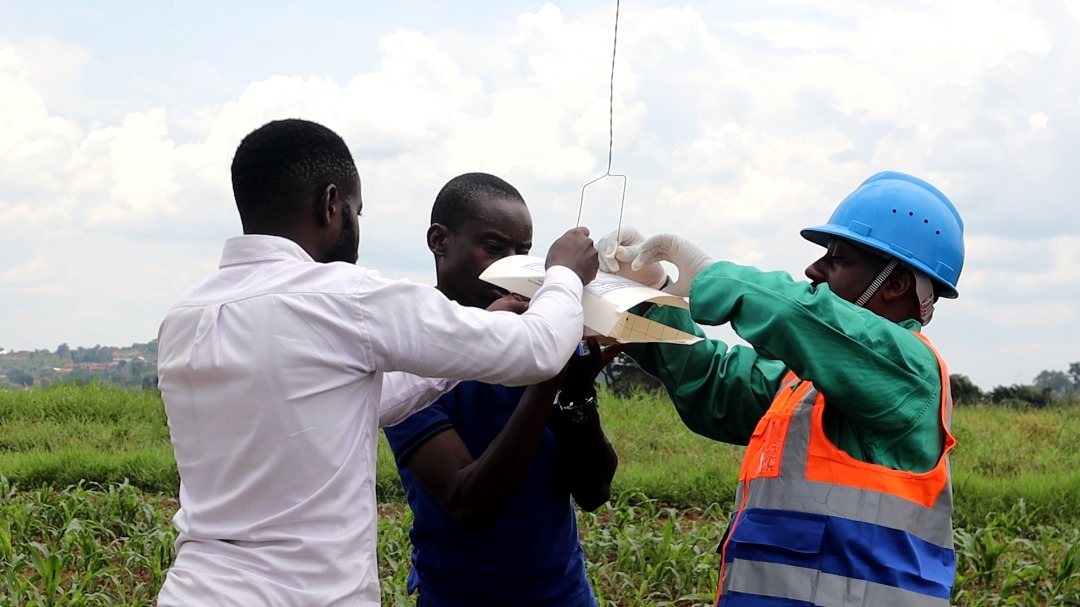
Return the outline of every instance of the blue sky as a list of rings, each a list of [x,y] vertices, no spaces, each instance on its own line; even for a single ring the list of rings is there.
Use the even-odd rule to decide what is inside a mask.
[[[423,242],[431,200],[445,180],[467,170],[491,171],[519,186],[533,210],[537,254],[575,221],[582,185],[606,170],[613,2],[209,3],[0,2],[0,347],[23,349],[125,344],[151,339],[166,308],[184,289],[214,269],[223,239],[240,232],[228,182],[228,161],[243,135],[272,118],[303,117],[329,125],[350,143],[364,182],[365,208],[361,263],[393,276],[431,283],[431,260]],[[840,1],[800,2],[623,2],[615,83],[613,171],[628,174],[624,221],[649,234],[668,230],[688,237],[714,256],[800,275],[820,251],[797,236],[799,228],[821,223],[848,192],[877,170],[901,170],[927,178],[951,197],[965,218],[968,256],[956,301],[942,301],[927,332],[952,366],[984,387],[1032,381],[1037,372],[1080,360],[1080,214],[1074,209],[1080,178],[1073,161],[1080,151],[1080,2],[879,2]],[[598,236],[615,227],[619,191],[609,179],[586,192],[584,220]]]

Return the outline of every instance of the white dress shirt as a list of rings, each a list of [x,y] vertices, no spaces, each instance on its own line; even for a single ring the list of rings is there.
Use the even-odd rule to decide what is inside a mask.
[[[168,312],[159,331],[159,382],[180,477],[180,508],[175,516],[177,556],[160,593],[158,606],[227,606],[364,607],[380,605],[376,541],[375,477],[378,427],[399,421],[463,379],[515,385],[531,384],[557,374],[582,336],[581,281],[569,268],[553,266],[524,315],[460,307],[432,287],[383,278],[371,270],[344,263],[315,263],[300,246],[284,238],[249,234],[226,242],[219,271],[183,296]]]

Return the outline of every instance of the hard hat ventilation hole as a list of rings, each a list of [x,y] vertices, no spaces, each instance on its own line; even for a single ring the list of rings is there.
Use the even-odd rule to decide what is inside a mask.
[[[913,216],[914,213],[910,211],[909,212],[909,216]]]
[[[893,214],[897,213],[897,209],[893,208],[895,209],[892,209],[892,213],[895,213]]]
[[[935,234],[940,235],[940,230],[936,230],[935,233]]]
[[[924,224],[928,224],[928,222],[929,224],[928,219],[924,219]]]

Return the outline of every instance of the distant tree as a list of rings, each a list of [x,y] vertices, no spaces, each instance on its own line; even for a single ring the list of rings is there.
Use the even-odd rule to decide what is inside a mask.
[[[1074,386],[1074,392],[1080,392],[1080,362],[1074,362],[1069,365],[1068,374]]]
[[[991,402],[1006,404],[1017,404],[1041,408],[1053,403],[1052,392],[1046,388],[1040,388],[1030,385],[1014,385],[1010,386],[997,386],[990,393]]]
[[[69,346],[66,342],[59,345],[56,350],[56,355],[62,357],[66,357],[70,356],[71,351]]]
[[[1049,390],[1055,400],[1066,398],[1073,394],[1077,391],[1077,386],[1073,381],[1069,374],[1059,371],[1044,370],[1034,379],[1034,386],[1040,389]]]
[[[952,374],[950,378],[951,393],[955,404],[976,404],[984,401],[986,396],[982,390],[965,375],[961,374]]]
[[[34,382],[34,376],[27,372],[19,369],[14,369],[7,372],[8,379],[14,384],[25,387],[32,386]]]
[[[73,383],[80,385],[84,385],[90,383],[94,380],[94,375],[90,370],[83,368],[76,368],[69,374],[69,380]]]

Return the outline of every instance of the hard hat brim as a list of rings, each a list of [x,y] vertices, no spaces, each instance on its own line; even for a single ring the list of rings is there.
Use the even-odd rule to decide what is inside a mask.
[[[895,257],[905,264],[920,270],[930,276],[939,287],[939,296],[945,298],[954,299],[958,297],[958,291],[952,286],[943,281],[938,274],[916,259],[897,251],[883,247],[883,242],[864,236],[844,227],[829,224],[802,229],[799,234],[805,239],[820,246],[827,247],[830,239],[834,237],[840,237],[879,252],[890,257]]]

